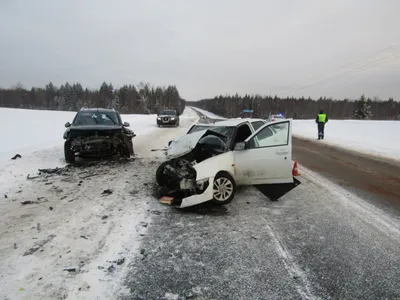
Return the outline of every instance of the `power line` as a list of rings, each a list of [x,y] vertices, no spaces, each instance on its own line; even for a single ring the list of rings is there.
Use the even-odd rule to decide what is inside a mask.
[[[329,80],[331,80],[341,76],[345,76],[354,73],[361,71],[377,65],[381,62],[385,61],[386,60],[390,60],[394,58],[400,54],[400,50],[388,56],[369,63],[363,65],[359,67],[352,70],[337,74],[331,77],[326,78],[316,82],[299,88],[295,90],[284,92],[280,92],[276,94],[285,94],[289,92],[295,92],[309,88],[325,82]]]

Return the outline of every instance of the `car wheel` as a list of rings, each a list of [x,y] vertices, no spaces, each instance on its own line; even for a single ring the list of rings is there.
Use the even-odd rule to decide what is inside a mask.
[[[65,161],[68,163],[74,163],[75,161],[75,154],[72,150],[71,147],[71,143],[69,141],[65,141],[64,146],[64,151]]]
[[[157,168],[156,173],[156,181],[159,186],[166,186],[167,182],[163,174],[164,169],[166,165],[170,163],[170,161],[165,161]]]
[[[219,205],[223,205],[227,204],[233,200],[236,190],[236,185],[234,180],[233,177],[226,172],[221,172],[217,174],[218,175],[214,178],[213,189],[213,197],[212,202]]]

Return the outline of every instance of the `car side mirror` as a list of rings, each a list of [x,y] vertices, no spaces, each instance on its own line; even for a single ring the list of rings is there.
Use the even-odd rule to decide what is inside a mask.
[[[124,127],[128,127],[131,125],[127,122],[124,122],[123,125]]]
[[[244,142],[238,142],[240,143],[236,143],[234,147],[234,150],[237,151],[241,151],[246,149],[246,143]]]
[[[71,126],[70,122],[66,122],[68,123],[65,123],[65,127],[67,128]]]

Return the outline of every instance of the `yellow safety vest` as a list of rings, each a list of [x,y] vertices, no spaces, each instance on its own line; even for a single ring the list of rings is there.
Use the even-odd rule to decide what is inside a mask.
[[[326,116],[327,118],[326,114],[318,114],[318,122],[320,122],[325,123],[326,121]]]

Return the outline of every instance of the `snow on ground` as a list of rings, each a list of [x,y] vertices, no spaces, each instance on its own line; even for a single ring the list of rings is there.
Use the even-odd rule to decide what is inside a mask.
[[[123,121],[131,122],[131,127],[138,135],[133,140],[136,158],[125,162],[113,161],[87,162],[81,165],[65,168],[62,137],[65,122],[72,120],[74,113],[68,112],[4,109],[0,110],[0,125],[15,128],[14,134],[2,131],[2,140],[8,141],[7,151],[20,153],[23,157],[12,161],[8,155],[3,161],[0,172],[0,208],[2,215],[0,226],[0,299],[112,299],[119,288],[123,277],[135,255],[140,255],[140,243],[154,214],[149,209],[149,202],[154,201],[153,186],[155,169],[164,157],[163,153],[150,150],[166,146],[168,141],[184,133],[191,124],[197,121],[197,117],[189,107],[182,113],[181,126],[177,128],[157,128],[155,115],[122,115]],[[38,177],[37,168],[61,168],[61,174],[43,174]],[[22,139],[14,137],[15,132],[21,133]],[[22,205],[21,201],[34,201],[34,203]],[[75,268],[74,272],[65,271],[64,268]],[[106,189],[111,189],[111,193],[103,193]],[[31,126],[31,120],[35,120],[35,126]],[[36,179],[28,179],[28,174]]]
[[[374,155],[381,156],[393,159],[400,160],[400,140],[399,136],[400,128],[400,121],[382,121],[360,120],[329,120],[325,127],[325,138],[322,142],[330,145]],[[313,140],[317,140],[317,125],[314,120],[294,120],[293,135]]]
[[[201,113],[205,115],[207,117],[213,119],[226,119],[225,117],[219,116],[211,112],[209,112],[205,110],[195,107],[193,107],[193,109],[197,110]]]

